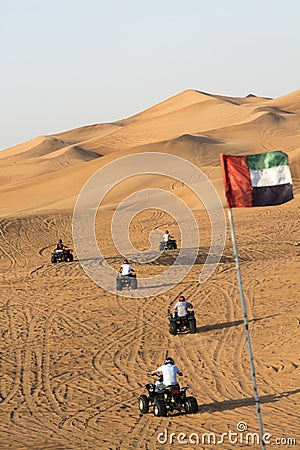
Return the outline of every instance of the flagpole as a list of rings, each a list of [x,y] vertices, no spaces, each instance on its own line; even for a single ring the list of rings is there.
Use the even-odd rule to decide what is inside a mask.
[[[239,289],[244,319],[244,324],[246,336],[250,364],[254,394],[256,405],[260,434],[262,450],[266,450],[264,439],[263,423],[257,386],[256,379],[253,356],[250,337],[249,329],[249,325],[246,306],[244,296],[242,281],[239,262],[238,253],[235,235],[233,219],[232,211],[230,207],[228,207],[228,214],[232,240],[235,259]]]

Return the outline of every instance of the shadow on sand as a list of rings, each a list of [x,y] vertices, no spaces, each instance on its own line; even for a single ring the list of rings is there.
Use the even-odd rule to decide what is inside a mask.
[[[199,408],[199,412],[207,412],[212,413],[218,411],[224,411],[233,410],[240,407],[251,406],[256,404],[254,396],[249,398],[235,399],[230,400],[226,400],[219,402],[215,402],[207,404],[202,404]],[[288,397],[296,394],[300,392],[300,389],[296,389],[296,390],[284,392],[280,394],[272,394],[260,396],[259,401],[260,399],[260,404],[273,403],[277,402],[282,398]]]
[[[221,323],[217,323],[212,325],[208,325],[200,327],[197,327],[197,333],[201,333],[209,331],[216,330],[238,326],[244,324],[244,320],[238,320],[234,321]],[[251,323],[252,322],[254,323],[258,321],[278,316],[280,314],[274,314],[272,315],[265,316],[258,318],[251,319],[247,322]]]

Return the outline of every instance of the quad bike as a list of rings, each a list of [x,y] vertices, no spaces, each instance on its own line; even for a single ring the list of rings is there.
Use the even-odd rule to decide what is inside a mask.
[[[196,320],[194,316],[194,311],[189,311],[188,315],[183,317],[178,317],[177,312],[173,312],[169,313],[169,331],[171,335],[177,335],[178,332],[183,332],[188,331],[192,334],[195,334],[197,332],[196,325]]]
[[[54,263],[61,262],[65,262],[69,261],[71,262],[73,261],[73,257],[72,250],[70,249],[64,249],[62,250],[58,249],[54,251],[53,250],[51,257],[51,262]]]
[[[186,392],[189,386],[185,386],[180,388],[178,384],[173,386],[161,387],[162,383],[162,376],[154,383],[149,383],[145,386],[148,392],[148,396],[144,394],[139,397],[139,409],[142,414],[147,414],[152,407],[154,416],[167,416],[167,414],[176,411],[183,411],[188,414],[194,414],[198,412],[198,404],[196,398],[192,396],[187,397]]]
[[[175,239],[170,239],[166,242],[164,241],[160,242],[159,249],[160,251],[167,250],[176,250],[177,248],[177,243]]]
[[[136,274],[127,275],[123,275],[119,274],[118,275],[116,279],[116,290],[120,291],[124,288],[131,289],[137,289],[137,281]]]

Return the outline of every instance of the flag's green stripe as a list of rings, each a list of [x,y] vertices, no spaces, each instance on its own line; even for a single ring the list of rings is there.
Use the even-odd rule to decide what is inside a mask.
[[[260,154],[250,155],[249,154],[246,158],[249,169],[258,170],[262,169],[266,169],[278,166],[283,166],[288,165],[288,156],[284,153],[280,151],[274,151],[272,152]]]

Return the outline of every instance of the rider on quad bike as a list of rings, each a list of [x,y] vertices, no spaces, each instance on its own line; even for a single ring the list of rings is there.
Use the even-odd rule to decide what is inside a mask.
[[[134,270],[129,263],[127,259],[125,259],[124,258],[123,263],[120,268],[119,273],[123,276],[133,276],[134,272],[135,272]]]
[[[175,364],[173,358],[169,357],[168,356],[165,360],[164,365],[161,366],[151,373],[151,375],[155,375],[158,373],[156,372],[161,372],[163,377],[162,383],[161,387],[175,386],[179,389],[179,385],[177,381],[177,374],[182,377],[183,373],[180,370]]]
[[[163,235],[163,239],[161,243],[160,241],[159,249],[160,251],[167,250],[176,250],[177,248],[177,243],[173,236],[171,236],[168,230],[165,230],[164,234]]]
[[[63,244],[62,239],[58,239],[56,247],[54,250],[54,251],[59,250],[64,250],[69,248],[69,247]]]
[[[174,309],[177,313],[178,317],[185,317],[189,315],[189,310],[187,309],[193,309],[193,305],[191,303],[187,302],[184,296],[182,295],[180,295],[177,303],[174,307]]]
[[[179,298],[177,303],[174,307],[175,312],[170,312],[169,308],[169,326],[170,326],[169,330],[170,334],[175,335],[179,332],[184,332],[189,331],[191,334],[195,334],[197,332],[196,323],[196,319],[194,315],[193,306],[192,304],[186,301],[185,297],[182,294]]]
[[[58,239],[56,247],[53,251],[51,257],[51,261],[52,263],[56,263],[59,261],[64,261],[64,262],[68,261],[72,262],[73,260],[72,250],[67,246],[63,244],[62,239]]]
[[[119,271],[119,273],[116,279],[116,290],[120,291],[124,288],[133,289],[137,289],[137,280],[136,275],[134,270],[129,263],[127,259],[124,259]]]
[[[163,235],[163,242],[166,243],[171,239],[173,239],[173,236],[171,236],[168,230],[165,230],[164,234]]]
[[[191,396],[187,397],[186,393],[189,386],[185,386],[180,388],[177,382],[177,375],[183,375],[179,368],[175,364],[173,358],[167,357],[164,364],[155,371],[150,374],[153,375],[157,375],[157,371],[162,373],[156,383],[149,383],[145,385],[149,395],[142,394],[139,398],[139,409],[142,414],[148,413],[151,407],[155,416],[166,416],[170,413],[177,411],[181,412],[184,411],[188,414],[194,414],[198,412],[198,404],[196,398]]]

